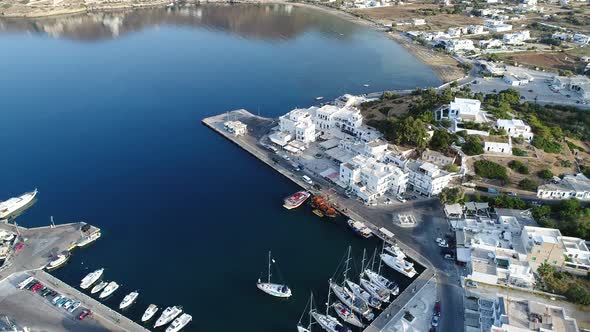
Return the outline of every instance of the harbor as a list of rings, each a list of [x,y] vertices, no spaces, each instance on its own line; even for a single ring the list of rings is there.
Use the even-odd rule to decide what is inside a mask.
[[[389,244],[394,244],[401,248],[411,259],[425,268],[393,301],[365,330],[371,332],[383,330],[393,317],[397,315],[414,295],[422,289],[435,274],[434,269],[429,261],[411,247],[403,243],[395,238],[393,227],[385,228],[381,225],[392,224],[391,215],[382,209],[368,208],[360,202],[350,198],[341,190],[328,182],[311,170],[304,169],[302,173],[294,168],[292,162],[277,159],[278,153],[261,144],[260,140],[268,134],[272,128],[278,124],[275,120],[254,115],[243,109],[211,117],[201,120],[205,125],[248,152],[302,188],[316,196],[329,197],[331,204],[341,214],[349,218],[364,223],[376,235],[382,240]],[[228,130],[226,123],[229,121],[245,124],[247,129],[242,133]],[[306,181],[302,174],[314,180]]]

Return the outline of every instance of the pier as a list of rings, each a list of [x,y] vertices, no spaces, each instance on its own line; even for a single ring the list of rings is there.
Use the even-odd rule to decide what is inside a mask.
[[[363,222],[370,227],[374,234],[390,244],[397,244],[412,260],[425,267],[424,271],[414,279],[412,283],[394,299],[389,306],[364,330],[368,332],[382,331],[393,318],[397,317],[407,303],[427,285],[432,278],[436,276],[434,266],[426,258],[411,247],[395,238],[389,238],[378,230],[385,225],[392,225],[391,216],[388,210],[381,208],[371,208],[364,205],[357,200],[346,197],[343,192],[311,170],[304,170],[304,173],[293,171],[287,162],[278,162],[275,154],[265,148],[259,142],[272,128],[278,125],[277,121],[252,114],[244,109],[234,111],[203,119],[202,123],[248,152],[301,187],[315,195],[330,196],[330,202],[340,213],[352,219]],[[224,129],[224,123],[229,120],[239,121],[247,125],[249,131],[244,135],[237,136]],[[314,182],[321,185],[321,189],[317,189],[303,180],[302,174],[311,176]],[[341,193],[334,196],[334,190]],[[393,228],[388,230],[394,232]]]
[[[99,228],[80,222],[32,228],[28,228],[0,222],[0,230],[16,233],[23,244],[19,250],[13,249],[7,257],[5,263],[0,270],[0,307],[3,313],[15,320],[18,324],[31,327],[35,330],[62,331],[139,331],[143,332],[148,330],[78,290],[42,270],[57,254],[77,247],[76,242],[84,236],[100,231]],[[81,308],[91,309],[92,314],[84,320],[78,320],[76,316],[62,308],[58,308],[51,304],[48,298],[43,298],[40,294],[18,289],[16,285],[30,275],[46,286],[67,297],[81,302]]]

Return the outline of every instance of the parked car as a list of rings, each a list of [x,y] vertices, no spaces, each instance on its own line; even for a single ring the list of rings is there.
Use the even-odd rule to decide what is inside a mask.
[[[454,256],[450,254],[446,254],[445,253],[444,258],[450,260],[454,260]]]
[[[78,319],[81,320],[85,319],[87,316],[91,314],[91,311],[87,309],[84,310],[79,314]]]
[[[517,197],[518,196],[517,193],[513,192],[508,192],[507,195],[513,197]]]
[[[471,280],[467,280],[469,281],[466,281],[466,286],[469,287],[476,288],[478,287],[477,283]]]
[[[55,305],[56,305],[58,301],[62,298],[62,295],[59,295],[55,296],[51,302]]]
[[[22,243],[18,243],[15,247],[16,248],[14,248],[16,252],[17,250],[17,252],[23,249],[24,245],[24,243],[20,242]]]
[[[440,316],[441,310],[441,306],[440,301],[436,301],[435,303],[434,310],[435,315]]]
[[[406,198],[405,200],[401,195],[397,195],[396,198],[396,199],[402,203],[405,203],[406,202]]]
[[[438,246],[443,248],[447,248],[449,247],[448,243],[444,240],[443,240],[439,242],[438,241]]]
[[[436,238],[435,242],[436,240],[436,243],[441,243],[439,242],[445,241],[441,238],[440,237]]]
[[[431,324],[433,327],[437,327],[439,322],[439,316],[435,315],[433,315],[432,319]]]
[[[302,177],[305,182],[311,185],[313,184],[313,182],[307,175],[303,175]]]
[[[43,286],[43,284],[39,283],[38,283],[32,287],[31,290],[32,292],[36,292],[42,288]]]

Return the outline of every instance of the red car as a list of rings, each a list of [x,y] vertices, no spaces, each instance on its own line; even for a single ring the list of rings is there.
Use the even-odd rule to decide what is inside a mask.
[[[18,243],[15,247],[15,251],[19,251],[23,249],[24,245],[24,243],[20,242],[22,243]]]
[[[83,320],[85,318],[92,313],[91,312],[91,311],[87,309],[84,310],[79,314],[78,318],[79,320]]]
[[[440,301],[436,301],[438,302],[435,302],[434,311],[435,315],[440,315],[441,310],[441,306]]]
[[[36,292],[37,291],[43,287],[43,284],[39,283],[37,284],[31,288],[32,293],[33,292]]]

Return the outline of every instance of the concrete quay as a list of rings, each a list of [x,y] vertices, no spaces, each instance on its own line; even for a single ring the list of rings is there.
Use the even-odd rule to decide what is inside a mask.
[[[0,269],[0,312],[9,316],[19,324],[26,326],[35,331],[146,331],[146,329],[104,305],[42,270],[59,253],[76,248],[78,240],[87,235],[101,230],[90,225],[86,231],[81,231],[86,224],[81,222],[32,228],[27,228],[6,223],[0,223],[0,229],[16,233],[22,246],[19,250],[13,249],[8,255],[4,265]],[[30,275],[46,286],[67,297],[81,302],[81,307],[72,313],[54,306],[50,303],[50,298],[43,298],[40,294],[18,289],[16,285]],[[81,321],[76,316],[84,308],[92,310],[92,315]]]
[[[426,286],[428,282],[435,274],[435,269],[430,261],[412,247],[396,239],[386,238],[379,232],[379,228],[384,227],[393,232],[393,224],[389,214],[389,225],[376,224],[372,221],[389,213],[379,208],[367,207],[357,200],[346,197],[340,189],[329,183],[318,174],[308,170],[302,172],[294,172],[291,165],[277,160],[276,155],[263,147],[259,142],[270,130],[278,124],[275,120],[254,115],[242,109],[206,118],[202,120],[205,125],[239,146],[301,187],[315,195],[330,196],[330,202],[340,213],[358,221],[362,221],[372,229],[377,236],[389,243],[396,243],[410,258],[426,268],[402,293],[364,330],[369,332],[384,331],[387,325],[422,288]],[[229,120],[240,121],[248,126],[248,135],[235,136],[224,129],[224,122]],[[320,184],[321,189],[317,189],[303,180],[301,174],[309,175],[315,183]],[[340,195],[334,195],[334,191],[340,192]]]

